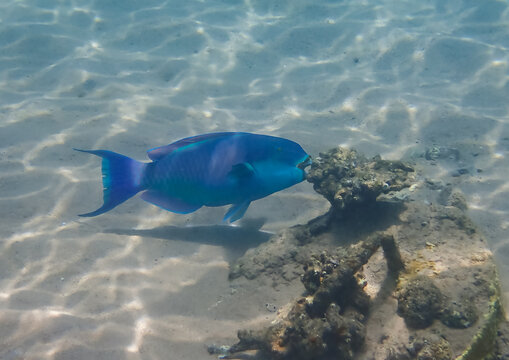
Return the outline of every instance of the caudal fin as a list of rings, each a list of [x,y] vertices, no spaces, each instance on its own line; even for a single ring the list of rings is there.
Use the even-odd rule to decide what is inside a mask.
[[[78,216],[89,217],[96,216],[108,211],[130,198],[143,189],[141,183],[142,177],[146,164],[135,160],[128,157],[111,151],[103,150],[87,150],[73,149],[75,150],[96,155],[102,158],[103,199],[103,205],[98,209],[92,212],[84,214]]]

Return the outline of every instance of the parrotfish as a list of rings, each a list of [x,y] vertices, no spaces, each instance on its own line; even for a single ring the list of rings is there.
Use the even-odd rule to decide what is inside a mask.
[[[242,132],[220,132],[199,135],[185,138],[165,146],[153,148],[147,152],[151,162],[140,162],[123,155],[107,150],[75,150],[96,155],[102,158],[103,198],[103,205],[96,210],[79,216],[91,217],[105,213],[141,191],[141,199],[172,212],[182,214],[192,213],[203,206],[213,207],[227,205],[232,205],[224,216],[223,221],[233,222],[243,217],[251,202],[299,183],[306,178],[305,167],[311,164],[311,157],[296,142],[278,137]]]

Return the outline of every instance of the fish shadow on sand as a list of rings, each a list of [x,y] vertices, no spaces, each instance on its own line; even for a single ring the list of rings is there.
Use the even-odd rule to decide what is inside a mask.
[[[273,234],[265,231],[259,230],[260,226],[247,223],[246,226],[216,225],[190,226],[181,227],[177,226],[164,226],[151,229],[108,229],[103,231],[106,233],[111,233],[119,235],[138,236],[156,238],[172,241],[181,241],[203,245],[207,245],[220,246],[224,248],[226,260],[231,263],[244,254],[248,249],[256,247],[267,241]]]

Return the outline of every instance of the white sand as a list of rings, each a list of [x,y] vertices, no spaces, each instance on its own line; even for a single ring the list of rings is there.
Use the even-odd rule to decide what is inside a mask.
[[[231,244],[237,235],[224,227],[195,230],[190,226],[219,224],[225,209],[202,209],[188,216],[174,215],[134,198],[101,217],[82,220],[76,214],[93,210],[101,204],[100,161],[70,148],[105,148],[144,160],[146,150],[191,135],[213,131],[249,131],[282,136],[298,141],[312,156],[337,144],[353,146],[370,155],[380,153],[385,157],[412,157],[424,168],[423,175],[449,184],[464,191],[470,203],[472,217],[481,225],[498,257],[505,288],[509,292],[509,188],[507,183],[509,139],[509,9],[506,1],[279,1],[77,0],[72,2],[7,0],[0,2],[0,359],[210,359],[202,344],[233,341],[238,328],[259,323],[274,315],[266,310],[265,303],[280,305],[300,289],[271,289],[269,285],[227,282],[228,262],[242,250]],[[326,209],[326,203],[315,194],[307,183],[254,203],[245,215],[248,221],[263,223],[263,230],[274,231],[314,217]],[[437,160],[426,160],[422,155],[433,146],[458,149]],[[238,237],[238,241],[262,241],[266,236],[252,229]],[[458,169],[465,169],[465,175],[452,176]]]

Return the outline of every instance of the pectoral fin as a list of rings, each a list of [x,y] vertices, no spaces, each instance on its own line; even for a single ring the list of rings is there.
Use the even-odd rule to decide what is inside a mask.
[[[229,173],[230,176],[233,176],[240,179],[247,178],[251,176],[255,173],[255,170],[251,164],[247,162],[237,164],[233,165],[231,170]]]
[[[246,201],[239,204],[236,204],[232,205],[225,215],[223,219],[223,223],[228,221],[232,223],[238,220],[243,217],[250,204],[250,201]]]
[[[201,207],[201,205],[190,204],[178,199],[170,197],[162,193],[153,190],[149,190],[142,193],[141,198],[146,201],[162,208],[169,211],[182,214],[187,214],[195,211]]]

